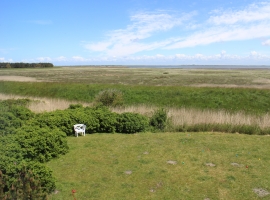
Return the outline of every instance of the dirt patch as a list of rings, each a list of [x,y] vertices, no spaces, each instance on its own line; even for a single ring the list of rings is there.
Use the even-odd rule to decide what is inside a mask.
[[[128,175],[132,174],[132,171],[130,170],[126,170],[128,171],[123,172]]]
[[[235,163],[231,163],[232,166],[240,167],[244,167],[243,166],[242,164]]]
[[[215,164],[211,163],[207,163],[204,165],[208,166],[213,167],[217,166]]]
[[[37,80],[37,79],[32,77],[18,76],[0,76],[0,81],[9,81],[24,82],[42,82],[42,80]]]
[[[172,165],[176,165],[177,163],[177,161],[168,160],[167,163]]]
[[[254,188],[253,191],[260,197],[264,197],[270,194],[270,192],[261,188]]]

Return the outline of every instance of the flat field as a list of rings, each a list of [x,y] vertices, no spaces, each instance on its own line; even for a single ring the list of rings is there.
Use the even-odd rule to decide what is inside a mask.
[[[170,69],[107,67],[56,67],[52,69],[0,69],[0,93],[27,96],[44,97],[89,103],[93,102],[94,98],[100,91],[108,89],[116,89],[123,92],[125,105],[153,105],[165,107],[176,107],[180,108],[185,107],[190,108],[222,110],[223,109],[230,112],[240,112],[242,111],[254,114],[261,113],[266,113],[270,111],[270,69]]]
[[[139,68],[113,67],[55,67],[51,69],[0,69],[0,80],[27,81],[61,82],[96,84],[111,84],[134,85],[175,86],[185,86],[208,87],[238,87],[261,88],[270,88],[270,69],[197,69],[157,68]]]

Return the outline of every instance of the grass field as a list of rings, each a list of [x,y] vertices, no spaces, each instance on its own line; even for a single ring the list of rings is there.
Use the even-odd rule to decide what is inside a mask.
[[[263,198],[258,196],[252,189],[259,189],[270,190],[270,173],[269,169],[270,161],[269,146],[270,136],[253,136],[217,133],[143,133],[131,135],[111,134],[94,134],[79,138],[69,137],[68,141],[70,152],[58,159],[52,161],[47,164],[52,170],[57,179],[57,194],[52,194],[49,199],[60,200],[73,199],[72,190],[76,190],[75,196],[77,200],[86,199],[173,199],[197,200],[206,199],[242,200],[247,199],[269,199],[269,195]]]
[[[72,190],[76,190],[75,196],[76,200],[87,199],[170,199],[210,200],[219,199],[237,200],[270,199],[270,194],[264,197],[260,197],[253,191],[258,190],[265,194],[270,191],[270,170],[269,135],[264,136],[220,133],[210,132],[174,132],[166,133],[144,133],[127,135],[121,134],[93,134],[78,138],[68,137],[69,153],[46,164],[52,169],[56,179],[57,186],[55,194],[50,195],[50,200],[64,200],[73,199]],[[0,69],[0,99],[28,97],[37,100],[29,105],[30,109],[36,112],[52,111],[58,109],[66,109],[70,103],[80,103],[91,106],[96,94],[102,90],[109,89],[118,89],[124,93],[125,107],[110,108],[115,112],[135,112],[150,116],[156,108],[166,107],[171,121],[176,127],[185,124],[236,124],[255,125],[264,128],[269,128],[270,94],[270,69],[232,69],[140,69],[117,67],[58,67],[51,69]]]
[[[167,107],[181,107],[203,109],[211,109],[218,110],[223,109],[232,112],[236,112],[243,111],[249,113],[256,114],[267,113],[270,109],[270,70],[266,69],[210,69],[158,69],[144,68],[96,67],[59,67],[51,69],[0,69],[0,93],[39,97],[43,97],[90,103],[94,100],[95,96],[102,90],[111,89],[117,89],[123,92],[124,96],[125,105],[151,105]],[[12,80],[11,82],[6,80]]]

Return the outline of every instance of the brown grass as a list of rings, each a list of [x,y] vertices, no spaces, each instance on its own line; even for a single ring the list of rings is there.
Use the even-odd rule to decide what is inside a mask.
[[[270,127],[270,115],[268,114],[262,115],[260,116],[248,115],[240,112],[236,113],[231,113],[221,110],[217,111],[209,110],[202,110],[190,108],[168,108],[168,115],[171,120],[173,126],[181,126],[185,124],[189,125],[198,124],[220,124],[243,125],[257,125],[263,128]],[[113,108],[112,110],[117,113],[128,112],[133,112],[138,113],[149,116],[158,108],[156,107],[151,107],[143,105],[141,106],[133,106],[122,108]]]
[[[170,118],[173,126],[181,126],[185,124],[189,125],[198,124],[214,124],[212,123],[220,124],[243,125],[257,125],[263,128],[270,127],[270,113],[263,115],[258,116],[252,115],[248,115],[240,112],[236,113],[230,113],[223,110],[216,111],[212,110],[202,110],[190,108],[167,108],[169,118]],[[31,97],[27,96],[27,97],[15,95],[0,94],[0,99],[19,99],[26,98],[35,100],[29,104],[28,108],[35,113],[46,112],[57,110],[62,110],[68,108],[70,104],[77,104],[79,103],[85,106],[92,106],[94,104],[75,101],[69,101],[60,99],[44,98]],[[135,106],[131,106],[111,108],[112,111],[117,113],[130,112],[142,114],[150,117],[158,107],[152,106],[140,105]]]
[[[91,106],[91,104],[82,102],[74,101],[69,101],[61,99],[46,98],[42,98],[27,96],[11,95],[1,94],[0,92],[0,100],[13,99],[29,99],[33,100],[28,106],[28,108],[32,111],[36,113],[47,112],[66,109],[68,108],[70,104],[79,104],[79,103],[85,106]]]
[[[35,79],[37,78],[22,76],[0,76],[0,81],[9,81],[24,82],[40,82],[42,81]]]
[[[138,68],[104,67],[98,66],[100,67],[56,67],[48,69],[9,69],[1,70],[0,80],[21,81],[27,81],[31,82],[35,81],[54,82],[61,82],[95,84],[113,84],[136,85],[172,85],[185,86],[208,87],[230,87],[253,88],[263,89],[270,88],[270,70],[268,69],[205,69],[157,68]]]

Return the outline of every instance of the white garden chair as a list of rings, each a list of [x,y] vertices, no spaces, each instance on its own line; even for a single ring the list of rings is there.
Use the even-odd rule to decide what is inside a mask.
[[[82,124],[75,124],[74,127],[75,135],[77,138],[79,133],[81,133],[84,137],[85,135],[86,125]]]

